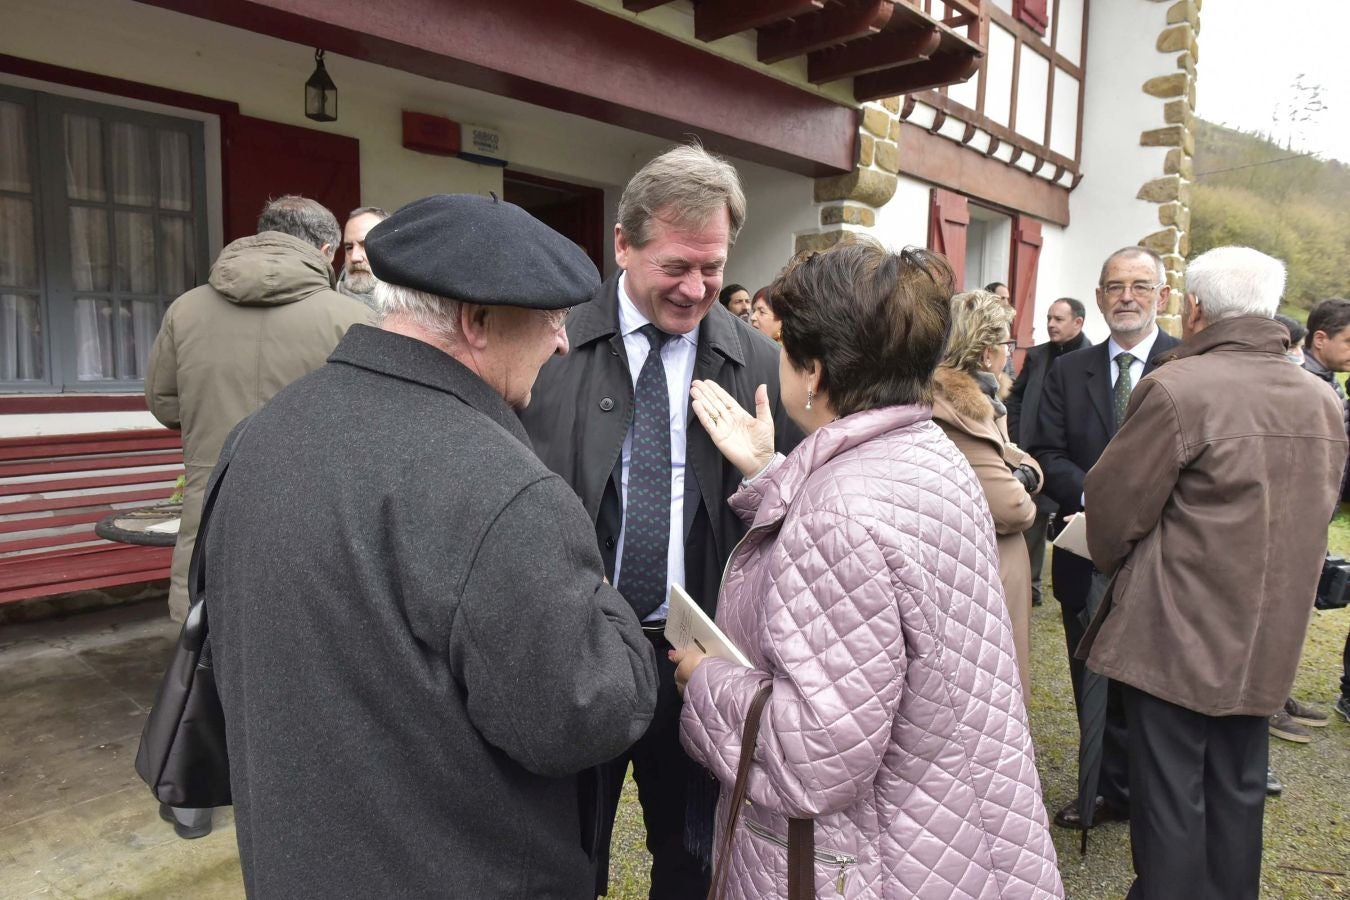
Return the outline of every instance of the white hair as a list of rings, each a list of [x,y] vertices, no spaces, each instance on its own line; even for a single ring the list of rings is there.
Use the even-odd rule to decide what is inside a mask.
[[[1211,249],[1187,265],[1187,292],[1195,295],[1209,323],[1232,317],[1248,315],[1272,318],[1277,310],[1286,282],[1285,266],[1283,262],[1251,248],[1230,246]]]
[[[377,312],[382,322],[391,317],[404,318],[439,341],[449,344],[456,335],[460,308],[459,301],[378,280],[374,290]]]

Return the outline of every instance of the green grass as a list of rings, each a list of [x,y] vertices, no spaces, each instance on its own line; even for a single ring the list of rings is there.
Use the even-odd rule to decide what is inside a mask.
[[[1334,714],[1328,727],[1314,730],[1313,743],[1301,746],[1271,739],[1271,765],[1285,784],[1284,795],[1267,801],[1261,896],[1281,900],[1350,897],[1350,725]],[[1077,732],[1059,605],[1050,600],[1033,611],[1031,724],[1046,807],[1050,815],[1077,793]],[[1125,895],[1133,878],[1127,823],[1110,823],[1093,831],[1087,857],[1079,856],[1078,833],[1052,827],[1068,900],[1115,900]],[[1314,614],[1293,691],[1295,698],[1320,705],[1329,712],[1337,695],[1344,642],[1350,627],[1349,608]],[[610,897],[619,900],[647,898],[650,859],[643,848],[643,830],[634,787],[628,781],[616,829],[615,861]],[[1350,503],[1339,512],[1329,531],[1330,551],[1350,558]]]

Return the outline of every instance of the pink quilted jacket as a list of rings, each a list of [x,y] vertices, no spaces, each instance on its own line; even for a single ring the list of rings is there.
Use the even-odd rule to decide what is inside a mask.
[[[1001,588],[992,522],[980,485],[959,451],[932,421],[929,407],[888,407],[848,416],[817,431],[730,501],[752,528],[729,562],[717,616],[719,624],[752,661],[753,670],[714,658],[699,664],[686,690],[682,722],[683,746],[724,784],[720,829],[739,757],[745,711],[760,684],[772,678],[774,694],[765,708],[743,816],[732,848],[729,897],[753,900],[786,896],[786,817],[815,818],[817,898],[1039,898],[1064,896],[1040,790]]]

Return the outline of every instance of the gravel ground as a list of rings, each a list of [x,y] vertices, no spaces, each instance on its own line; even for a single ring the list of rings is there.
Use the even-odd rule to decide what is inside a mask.
[[[1350,897],[1350,724],[1335,714],[1328,728],[1314,729],[1313,743],[1302,745],[1271,739],[1271,765],[1285,785],[1284,795],[1267,802],[1262,897],[1288,899]],[[1077,731],[1058,604],[1050,600],[1033,613],[1033,685],[1030,715],[1044,797],[1050,815],[1076,794]],[[1132,879],[1127,823],[1111,823],[1093,830],[1086,858],[1079,854],[1078,833],[1052,828],[1067,896],[1071,900],[1101,900],[1124,897]],[[1320,705],[1329,713],[1337,695],[1342,651],[1350,623],[1350,609],[1315,613],[1294,689],[1295,698]],[[649,859],[643,844],[644,834],[634,786],[629,780],[616,829],[611,899],[634,900],[647,897]],[[1350,558],[1350,518],[1343,509],[1331,531],[1332,550]]]

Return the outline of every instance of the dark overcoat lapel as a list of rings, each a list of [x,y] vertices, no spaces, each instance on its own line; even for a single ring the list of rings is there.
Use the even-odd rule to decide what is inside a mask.
[[[1089,364],[1084,371],[1087,383],[1087,393],[1093,410],[1098,417],[1107,436],[1114,434],[1115,426],[1112,405],[1112,388],[1108,344],[1104,342],[1093,349]]]
[[[1111,365],[1108,340],[1094,347],[1089,364],[1085,370],[1090,401],[1108,436],[1114,436],[1117,429],[1114,419],[1113,402],[1114,387],[1111,376]],[[1151,349],[1151,353],[1145,364],[1142,377],[1151,373],[1157,365],[1156,361],[1160,356],[1180,343],[1178,339],[1160,330]]]

